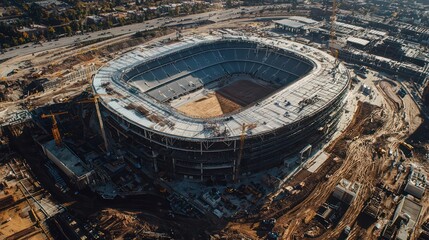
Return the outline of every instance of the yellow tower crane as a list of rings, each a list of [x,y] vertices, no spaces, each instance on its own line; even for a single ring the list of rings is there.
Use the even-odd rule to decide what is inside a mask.
[[[56,116],[65,114],[68,112],[59,112],[57,113],[43,114],[42,113],[41,118],[51,118],[52,120],[52,132],[55,142],[57,146],[61,146],[62,144],[62,140],[58,127],[56,119],[55,115]]]
[[[255,123],[247,124],[243,123],[241,127],[240,144],[239,153],[235,166],[234,181],[238,181],[240,170],[241,161],[243,156],[243,150],[246,137],[246,130],[250,130],[256,127],[258,125]]]
[[[95,95],[94,97],[83,100],[78,102],[79,103],[94,103],[95,105],[97,116],[99,121],[100,129],[104,143],[105,149],[107,153],[110,153],[110,151],[106,135],[104,127],[104,124],[102,119],[99,105],[99,101],[100,95]]]
[[[76,103],[94,103],[95,105],[97,115],[100,127],[100,129],[104,143],[104,146],[107,154],[110,154],[110,150],[107,139],[104,126],[103,119],[102,120],[99,104],[99,98],[102,96],[120,98],[125,98],[124,96],[120,95],[113,96],[108,94],[95,94],[94,92],[94,96],[91,98],[86,99],[78,102]],[[87,72],[87,76],[86,76],[90,85],[91,87],[92,85],[93,78],[90,76],[90,72]],[[95,48],[96,47],[92,47],[90,51],[94,50]]]
[[[78,102],[76,103],[94,103],[95,105],[97,115],[100,127],[100,129],[104,143],[105,149],[108,154],[110,153],[110,149],[108,143],[106,135],[103,121],[99,105],[99,98],[103,96],[103,97],[120,98],[126,98],[123,96],[119,96],[121,95],[114,96],[107,94],[96,94],[91,98],[85,99]]]
[[[332,13],[330,21],[331,25],[330,34],[330,41],[329,45],[332,56],[336,57],[335,58],[335,63],[337,66],[338,62],[338,50],[334,47],[338,47],[336,45],[336,31],[335,26],[336,20],[337,2],[336,0],[333,0],[332,11]]]

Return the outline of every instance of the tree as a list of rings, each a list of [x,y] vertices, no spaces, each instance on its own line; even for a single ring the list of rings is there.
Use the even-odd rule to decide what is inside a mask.
[[[192,10],[190,6],[188,5],[190,4],[186,4],[182,5],[181,9],[180,9],[182,13],[186,14],[186,15],[190,14]]]
[[[125,25],[125,19],[122,17],[121,17],[118,19],[121,26]]]
[[[137,16],[137,17],[138,22],[144,22],[145,18],[145,14],[144,16],[143,12]]]
[[[98,28],[95,24],[91,24],[89,27],[92,32],[95,31],[99,30],[98,29]]]
[[[71,28],[73,32],[79,31],[80,27],[80,23],[77,21],[72,21],[70,24]]]
[[[40,8],[37,4],[34,3],[30,5],[29,12],[28,12],[30,19],[31,17],[34,21],[38,22],[43,18],[44,12],[43,14],[43,9]]]
[[[65,16],[69,19],[74,20],[78,19],[78,15],[75,9],[70,9],[72,8],[68,9],[67,9],[65,13]]]
[[[37,37],[33,34],[31,34],[30,39],[30,41],[35,42],[37,39]]]
[[[48,28],[48,39],[53,38],[55,36],[55,32],[56,32],[54,28],[51,26]]]
[[[46,41],[46,40],[45,36],[41,34],[41,36],[40,34],[37,38],[37,41],[42,42],[42,41]]]
[[[72,34],[72,28],[69,26],[64,26],[63,28],[65,33],[69,36],[73,35]]]
[[[14,46],[18,45],[18,40],[14,37],[12,37],[12,41]]]
[[[295,10],[296,9],[298,4],[297,0],[293,0],[292,3],[292,9]]]
[[[48,33],[53,34],[55,34],[55,29],[51,26],[49,26],[48,31]]]
[[[29,39],[29,34],[27,32],[23,32],[22,35],[23,38],[25,39]]]
[[[226,7],[228,8],[232,8],[233,4],[232,6],[232,0],[227,0],[226,3]]]

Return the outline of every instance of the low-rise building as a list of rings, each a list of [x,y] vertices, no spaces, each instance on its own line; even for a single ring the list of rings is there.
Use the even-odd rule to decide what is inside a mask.
[[[87,16],[86,18],[87,24],[98,24],[98,23],[106,21],[104,20],[106,19],[102,17],[97,15],[90,15],[92,16]]]
[[[313,27],[319,23],[318,21],[313,20],[313,19],[300,16],[291,16],[291,17],[284,19],[274,21],[275,25],[276,28],[288,31],[288,32],[297,33],[304,33],[309,29]]]
[[[47,157],[65,174],[69,177],[71,183],[77,187],[78,189],[82,189],[91,184],[95,179],[95,172],[88,167],[73,151],[64,144],[58,147],[53,139],[41,145],[44,152]]]
[[[411,168],[404,191],[409,194],[420,199],[421,199],[424,193],[426,188],[428,185],[427,176],[423,173],[419,171],[415,171],[413,166]]]
[[[333,196],[339,200],[349,205],[351,204],[359,193],[361,186],[361,184],[357,182],[351,182],[345,179],[341,179],[339,183],[335,188],[333,192]]]
[[[24,33],[24,32],[28,34],[36,34],[36,35],[45,33],[47,31],[47,27],[43,25],[33,24],[29,26],[31,27],[23,27],[17,30],[22,33]]]
[[[351,36],[347,38],[347,44],[356,48],[361,49],[363,49],[371,42],[365,39],[354,37]]]
[[[64,2],[56,0],[41,0],[43,1],[39,1],[35,2],[35,4],[44,9],[48,11],[62,12],[70,8],[70,7],[71,6]]]
[[[397,226],[398,229],[396,233],[396,240],[405,240],[409,239],[411,233],[415,232],[415,226],[419,219],[421,215],[422,211],[422,206],[418,203],[413,200],[409,197],[403,197],[396,209],[392,220],[393,224]]]
[[[203,200],[207,203],[212,207],[214,208],[217,207],[217,206],[221,200],[220,192],[218,190],[214,189],[210,190],[212,191],[207,192],[202,195]]]

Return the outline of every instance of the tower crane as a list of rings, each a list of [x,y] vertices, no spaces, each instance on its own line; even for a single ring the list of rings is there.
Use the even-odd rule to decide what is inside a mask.
[[[110,150],[107,139],[106,135],[103,121],[101,115],[99,104],[99,100],[100,96],[102,96],[115,97],[108,94],[94,94],[92,98],[85,99],[78,102],[76,103],[94,103],[95,105],[97,115],[100,127],[100,129],[104,143],[105,149],[107,154],[110,154]],[[91,77],[89,71],[87,74],[87,78],[90,85],[91,87],[93,78]],[[117,98],[124,98],[124,96],[118,95],[119,96],[114,96]]]
[[[243,123],[241,127],[240,143],[239,154],[235,165],[234,181],[238,181],[239,173],[240,172],[239,169],[240,167],[243,154],[244,143],[246,138],[246,130],[250,130],[256,127],[257,126],[256,123],[247,124]]]
[[[100,95],[97,94],[91,98],[86,99],[78,102],[79,103],[94,103],[95,105],[98,121],[99,121],[100,129],[104,143],[104,146],[107,153],[110,153],[110,151],[106,135],[104,127],[104,124],[102,119],[99,105],[99,101]]]
[[[101,115],[101,113],[99,105],[99,98],[103,96],[104,97],[125,98],[125,96],[117,95],[119,96],[114,96],[107,94],[96,94],[91,98],[85,99],[78,102],[76,103],[94,103],[95,105],[97,116],[99,121],[100,129],[104,143],[105,149],[108,154],[110,153],[110,149],[108,143],[106,135],[103,121]]]
[[[336,57],[335,58],[335,67],[337,67],[339,63],[338,60],[338,51],[334,46],[336,47],[336,31],[335,26],[336,20],[337,2],[336,0],[333,0],[332,11],[332,13],[330,21],[331,25],[330,34],[330,41],[329,45],[332,56]]]
[[[52,120],[52,134],[54,138],[55,142],[57,146],[61,146],[62,144],[62,140],[58,127],[57,123],[56,118],[55,116],[62,115],[67,113],[69,112],[64,112],[52,113],[52,112],[49,114],[43,114],[42,113],[41,118],[45,119],[46,118],[51,118]]]

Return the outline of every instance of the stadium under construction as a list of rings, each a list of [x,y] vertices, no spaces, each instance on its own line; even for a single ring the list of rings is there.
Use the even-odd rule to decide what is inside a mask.
[[[172,177],[199,180],[235,180],[244,176],[284,164],[286,158],[299,155],[303,158],[311,151],[311,147],[323,142],[334,133],[345,103],[350,77],[346,68],[328,53],[297,43],[285,40],[245,36],[224,36],[202,35],[187,38],[164,45],[144,45],[111,61],[100,69],[94,77],[92,86],[102,106],[102,118],[112,138],[124,142],[138,153],[137,157],[155,172],[163,172]]]

